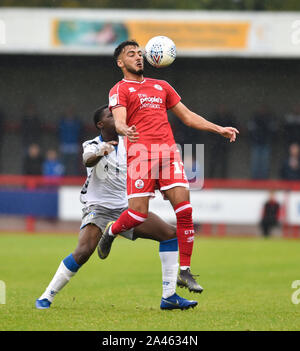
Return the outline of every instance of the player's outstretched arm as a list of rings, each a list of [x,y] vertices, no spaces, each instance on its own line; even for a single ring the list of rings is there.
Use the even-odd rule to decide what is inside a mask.
[[[120,135],[127,136],[130,142],[136,142],[139,138],[138,134],[140,134],[136,131],[136,127],[134,126],[129,127],[126,122],[127,115],[127,111],[125,107],[121,106],[113,109],[112,112],[114,118],[116,131]]]
[[[224,137],[230,139],[230,142],[234,142],[236,139],[236,135],[240,133],[236,128],[232,127],[223,127],[208,121],[204,118],[197,114],[189,110],[183,103],[180,102],[174,106],[171,110],[184,124],[194,129],[203,130],[220,134]]]

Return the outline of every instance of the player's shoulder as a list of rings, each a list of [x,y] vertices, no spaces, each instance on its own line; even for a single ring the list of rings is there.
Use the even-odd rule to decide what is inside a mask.
[[[121,80],[117,82],[111,89],[111,91],[119,89],[120,87],[124,85],[125,86],[127,82],[123,80]]]
[[[101,144],[101,141],[98,135],[97,137],[96,137],[93,139],[87,140],[82,143],[83,148],[84,148],[90,145],[92,146],[93,145],[97,146],[97,145]]]
[[[109,95],[116,94],[121,90],[122,90],[122,87],[126,87],[127,83],[126,81],[122,80],[119,81],[111,88],[109,93],[111,94]]]
[[[158,79],[152,78],[147,78],[149,77],[145,78],[145,80],[149,83],[150,83],[162,86],[163,87],[168,87],[171,85],[165,80]]]
[[[146,82],[152,83],[159,82],[157,83],[162,82],[166,82],[163,80],[154,78],[146,77],[144,78]]]

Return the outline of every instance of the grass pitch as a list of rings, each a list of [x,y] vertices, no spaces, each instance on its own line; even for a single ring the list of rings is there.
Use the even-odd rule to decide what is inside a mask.
[[[49,310],[35,310],[35,299],[39,297],[52,278],[61,260],[74,250],[77,243],[77,235],[27,235],[1,234],[0,239],[0,279],[6,283],[6,304],[0,304],[0,330],[58,330],[62,331],[83,330],[112,331],[185,331],[216,330],[300,330],[300,304],[293,304],[291,298],[295,290],[291,286],[293,281],[300,279],[300,241],[276,239],[216,239],[196,238],[192,262],[192,272],[201,274],[198,280],[205,290],[201,295],[191,294],[185,289],[177,289],[178,294],[186,298],[196,299],[199,303],[195,309],[184,311],[161,311],[159,308],[161,296],[161,267],[158,252],[158,243],[139,239],[135,243],[119,237],[114,243],[110,256],[104,261],[99,260],[96,253],[92,256],[90,260],[57,296]]]

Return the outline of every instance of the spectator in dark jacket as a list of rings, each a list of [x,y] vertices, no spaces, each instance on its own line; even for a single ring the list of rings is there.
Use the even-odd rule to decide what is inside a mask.
[[[40,148],[38,144],[31,144],[28,149],[28,151],[24,159],[24,167],[23,167],[25,176],[26,175],[42,175],[42,171],[43,159]]]
[[[263,210],[262,219],[260,224],[262,231],[263,234],[265,238],[269,237],[272,229],[277,226],[279,225],[280,207],[280,205],[275,198],[275,196],[274,192],[271,192],[269,198],[264,205]]]
[[[298,104],[293,107],[292,111],[286,114],[285,113],[283,127],[284,134],[284,138],[286,142],[285,145],[289,145],[295,142],[299,144],[300,142],[300,104]]]
[[[289,152],[287,157],[284,161],[281,167],[280,172],[280,178],[284,180],[293,180],[295,181],[300,180],[300,148],[298,144],[296,143],[292,143],[289,147]]]

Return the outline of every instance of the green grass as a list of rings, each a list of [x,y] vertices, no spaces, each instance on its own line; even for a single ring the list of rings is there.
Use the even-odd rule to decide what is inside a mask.
[[[115,241],[111,254],[107,260],[100,261],[95,253],[89,261],[57,296],[50,310],[36,310],[34,304],[52,278],[61,260],[73,250],[77,243],[77,237],[70,235],[24,235],[2,234],[0,238],[0,279],[6,283],[6,304],[0,304],[0,330],[64,330],[137,331],[141,330],[152,331],[248,330],[300,330],[300,304],[296,305],[292,303],[291,296],[294,291],[291,287],[292,281],[300,279],[300,241],[275,239],[213,239],[196,238],[192,262],[192,272],[200,274],[199,281],[205,289],[201,295],[191,294],[186,290],[177,288],[177,292],[184,297],[196,299],[200,304],[193,310],[183,311],[161,311],[159,307],[161,296],[161,269],[158,251],[158,243],[140,239],[134,242],[121,238]]]

